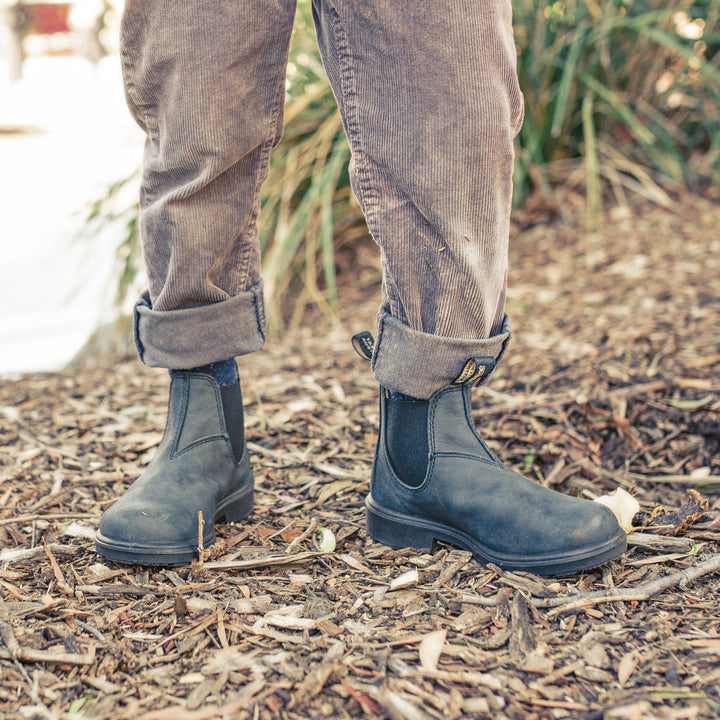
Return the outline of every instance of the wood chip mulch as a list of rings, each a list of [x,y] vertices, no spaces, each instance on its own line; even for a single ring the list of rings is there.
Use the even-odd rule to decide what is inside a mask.
[[[201,561],[180,569],[128,567],[101,561],[94,553],[92,536],[103,510],[142,472],[162,434],[167,390],[165,374],[128,360],[0,381],[0,717],[201,720],[208,718],[439,718],[711,718],[720,715],[720,453],[720,236],[720,207],[690,196],[668,210],[647,203],[611,210],[602,235],[586,239],[571,192],[555,199],[551,222],[520,216],[513,235],[508,306],[516,337],[492,384],[475,393],[475,420],[488,442],[510,465],[549,487],[591,498],[623,487],[639,501],[646,526],[629,534],[629,551],[618,561],[574,577],[544,579],[480,564],[460,550],[442,546],[431,554],[385,548],[366,538],[363,511],[378,417],[375,381],[348,345],[349,334],[370,327],[376,298],[354,297],[341,325],[319,319],[288,342],[242,360],[247,428],[256,478],[256,509],[245,524],[218,527],[219,542]],[[372,277],[378,267],[361,255],[364,276]]]

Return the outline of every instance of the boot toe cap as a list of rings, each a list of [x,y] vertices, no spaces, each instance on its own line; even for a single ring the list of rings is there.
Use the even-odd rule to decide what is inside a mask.
[[[188,527],[187,522],[183,522],[170,507],[164,506],[153,508],[135,502],[128,502],[120,506],[116,505],[108,509],[102,519],[99,528],[99,533],[104,537],[118,541],[130,543],[150,544],[160,542],[175,542],[190,538],[180,538],[183,529]],[[197,527],[197,519],[194,526]]]

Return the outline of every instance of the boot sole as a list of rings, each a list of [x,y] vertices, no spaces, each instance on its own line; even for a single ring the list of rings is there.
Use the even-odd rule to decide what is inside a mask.
[[[96,536],[96,549],[98,554],[107,559],[121,563],[134,565],[177,566],[188,564],[199,557],[197,545],[191,546],[185,543],[172,545],[127,543],[109,538],[98,532]],[[236,522],[244,519],[253,511],[254,491],[252,485],[227,496],[218,505],[213,522],[225,523]],[[208,535],[203,537],[203,549],[213,546],[216,540],[214,529],[210,524]]]
[[[602,545],[563,553],[544,556],[536,555],[529,556],[501,554],[488,548],[483,544],[460,530],[431,520],[407,515],[383,508],[368,495],[366,499],[367,519],[367,529],[370,536],[379,543],[397,549],[407,547],[430,552],[441,542],[472,552],[475,559],[482,564],[490,562],[504,569],[526,571],[543,576],[560,576],[569,575],[601,565],[622,555],[627,547],[626,533],[622,531]]]

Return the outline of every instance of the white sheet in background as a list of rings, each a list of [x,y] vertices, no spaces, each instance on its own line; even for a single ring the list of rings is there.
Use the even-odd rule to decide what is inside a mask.
[[[25,62],[23,80],[12,84],[0,62],[0,127],[6,130],[0,133],[0,374],[60,369],[75,355],[99,324],[112,318],[117,269],[113,255],[122,238],[123,227],[109,225],[92,237],[83,231],[90,202],[98,198],[108,184],[131,173],[140,163],[143,139],[125,107],[118,56],[110,56],[95,66],[78,57],[32,57]],[[8,130],[25,126],[37,128],[37,132],[13,133]]]

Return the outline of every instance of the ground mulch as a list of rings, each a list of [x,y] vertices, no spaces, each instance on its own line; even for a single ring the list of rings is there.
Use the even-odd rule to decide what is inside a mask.
[[[90,363],[83,369],[0,380],[0,717],[200,720],[206,718],[656,718],[708,718],[720,715],[720,499],[720,322],[720,207],[690,195],[665,208],[645,201],[613,208],[596,236],[586,236],[578,197],[568,190],[518,213],[513,230],[508,308],[516,331],[512,346],[492,383],[475,393],[475,420],[490,445],[508,464],[551,488],[591,498],[623,487],[641,503],[626,555],[612,564],[572,577],[542,578],[479,564],[463,551],[443,546],[431,554],[388,549],[367,539],[363,514],[378,415],[375,385],[367,365],[350,350],[349,335],[372,326],[378,263],[370,251],[357,251],[341,319],[318,317],[266,352],[241,360],[248,437],[256,479],[256,509],[245,524],[218,527],[218,544],[199,561],[182,568],[127,567],[103,561],[94,553],[92,535],[102,512],[142,472],[161,436],[167,395],[167,377],[132,360]]]

